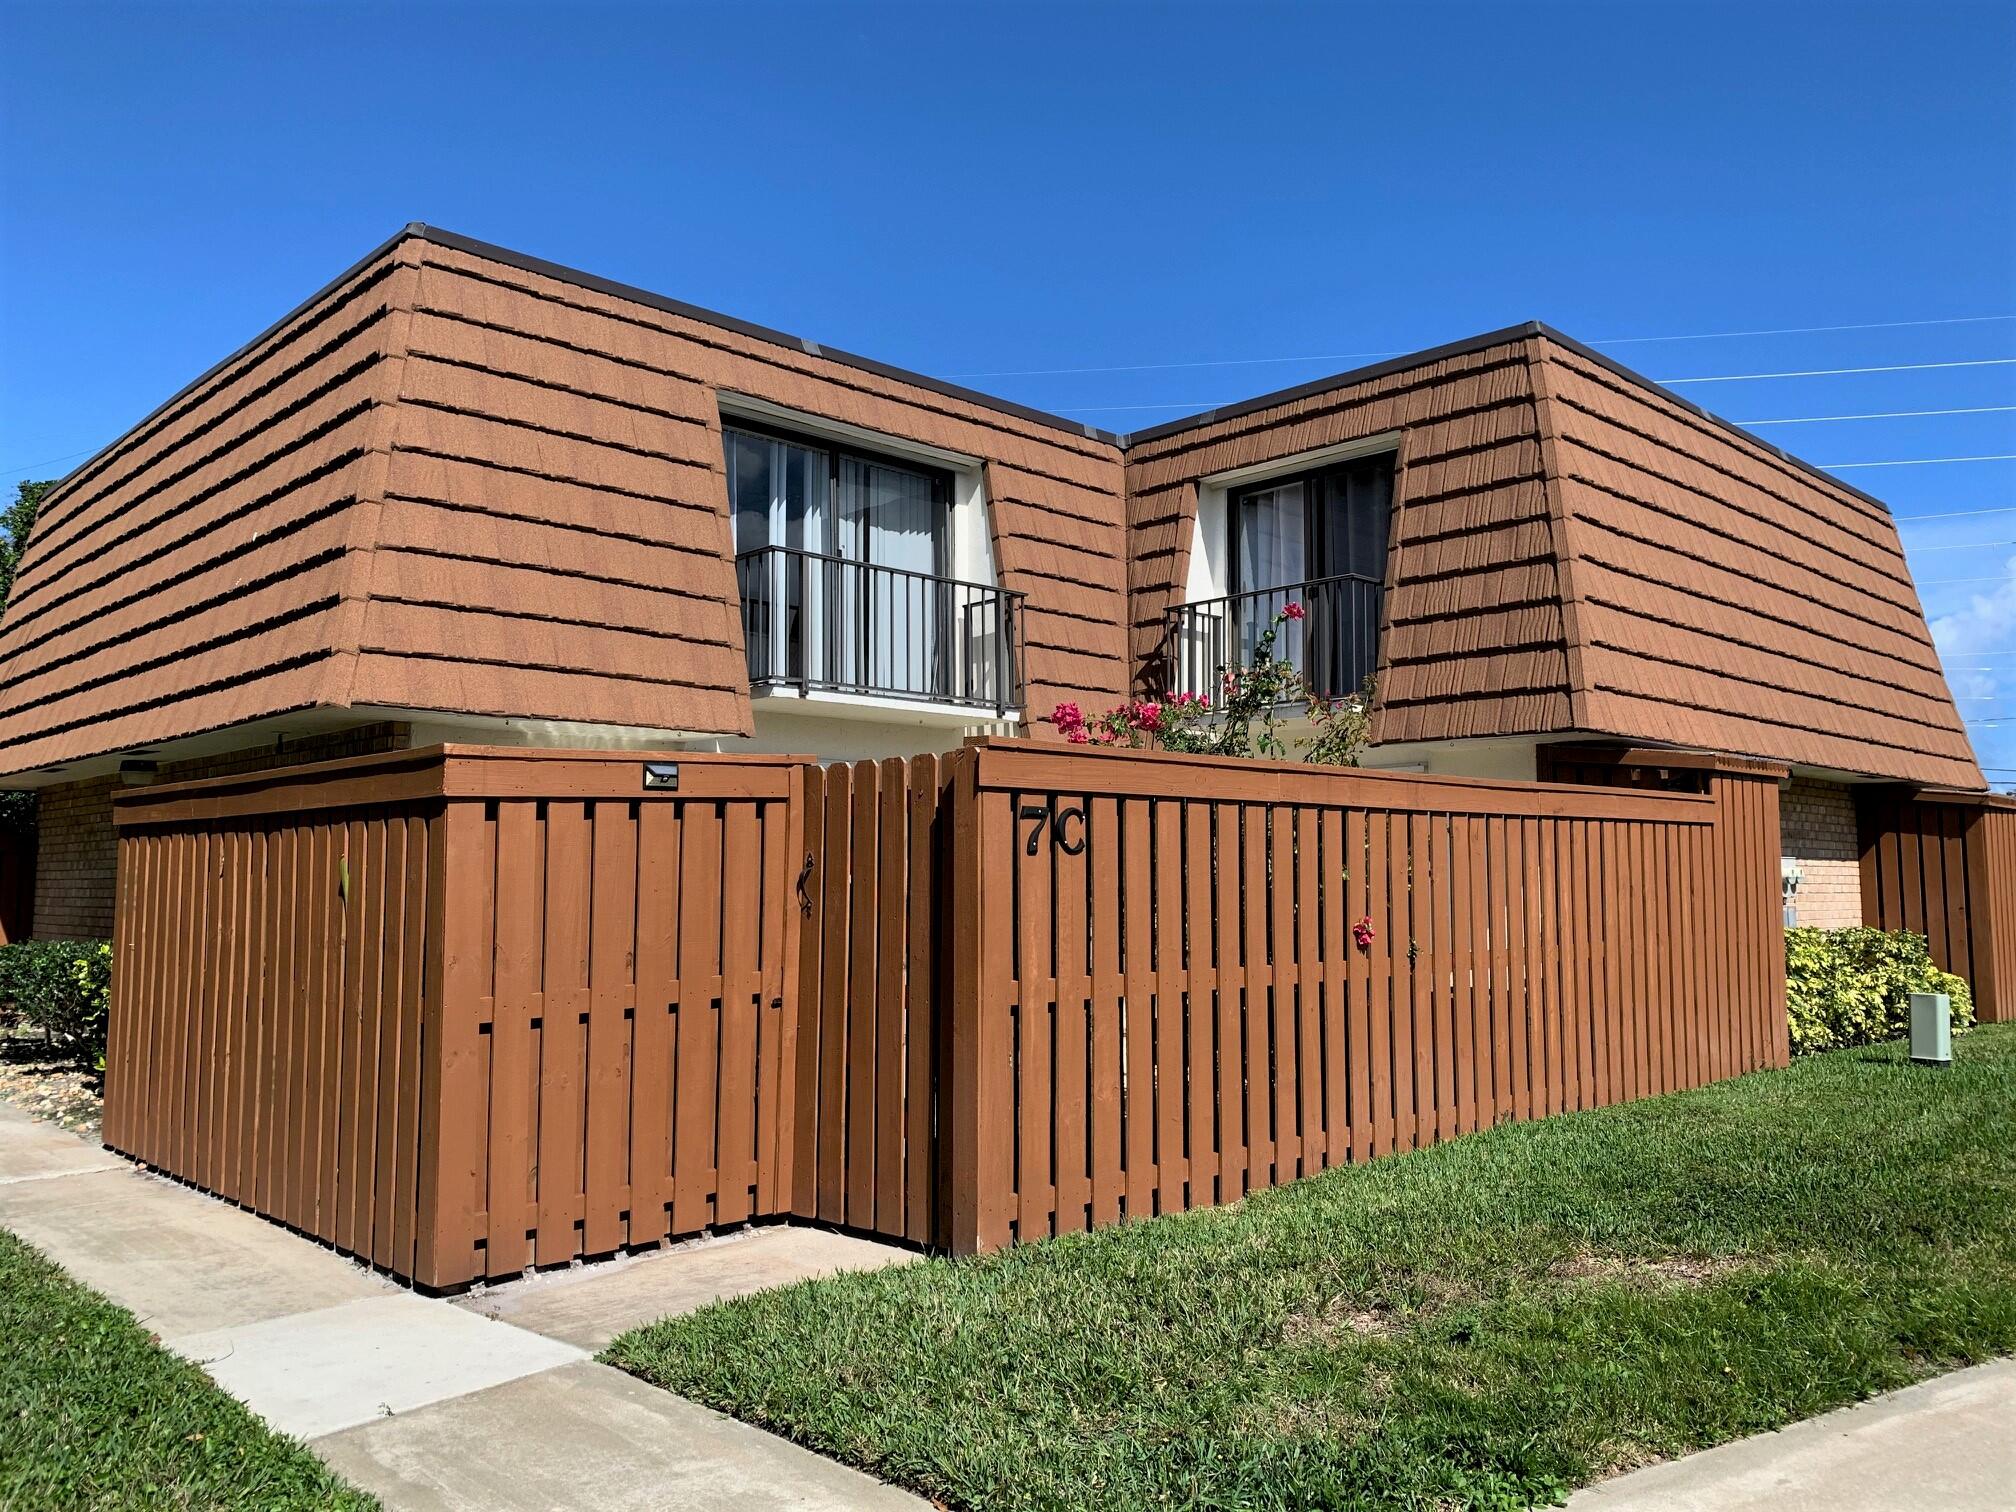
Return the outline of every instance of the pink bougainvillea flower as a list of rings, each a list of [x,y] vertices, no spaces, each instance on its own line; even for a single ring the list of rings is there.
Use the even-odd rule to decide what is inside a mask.
[[[1157,731],[1161,728],[1163,712],[1163,704],[1153,701],[1136,703],[1132,711],[1134,721],[1141,729],[1152,732]]]
[[[1059,729],[1067,732],[1073,729],[1082,729],[1084,725],[1084,718],[1081,707],[1076,702],[1068,701],[1056,704],[1048,720]]]
[[[1063,731],[1067,742],[1075,744],[1083,744],[1088,743],[1090,738],[1083,725],[1068,728]]]
[[[1351,931],[1355,942],[1359,949],[1368,950],[1377,935],[1368,916],[1352,925]]]
[[[1285,618],[1292,621],[1301,621],[1305,616],[1304,606],[1298,602],[1290,602],[1284,606],[1282,612]]]

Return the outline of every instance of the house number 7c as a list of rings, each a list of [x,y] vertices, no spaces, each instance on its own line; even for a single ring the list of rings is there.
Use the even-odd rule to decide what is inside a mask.
[[[1083,805],[1072,805],[1061,808],[1045,803],[1025,803],[1018,809],[1018,818],[1031,823],[1026,842],[1025,854],[1032,857],[1038,854],[1043,833],[1048,827],[1053,846],[1068,855],[1076,856],[1084,853],[1087,847],[1086,811]]]

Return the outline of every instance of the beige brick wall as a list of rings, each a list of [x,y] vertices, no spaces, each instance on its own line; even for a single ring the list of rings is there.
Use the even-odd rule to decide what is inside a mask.
[[[1795,776],[1780,792],[1781,848],[1785,857],[1798,859],[1803,875],[1797,898],[1797,924],[1828,928],[1850,927],[1862,924],[1858,831],[1852,790],[1844,785]]]
[[[39,835],[34,902],[34,938],[109,938],[112,932],[117,851],[111,800],[123,787],[117,776],[43,788],[38,808]],[[380,723],[187,761],[161,764],[158,781],[187,780],[405,748],[411,731],[405,724]]]
[[[119,790],[119,779],[110,776],[43,789],[39,800],[33,936],[40,939],[105,938],[111,934],[116,844],[111,815],[112,796]]]

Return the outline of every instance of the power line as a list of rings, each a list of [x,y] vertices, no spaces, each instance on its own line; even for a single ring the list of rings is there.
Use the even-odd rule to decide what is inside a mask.
[[[2016,460],[2016,453],[1965,456],[1886,460],[1825,464],[1812,464],[1830,470],[1843,470],[1914,465],[1934,465],[1954,463],[1968,463],[2004,460]]]
[[[10,477],[33,470],[51,463],[69,460],[88,455],[100,448],[90,447],[82,450],[56,457],[52,457],[7,469],[0,469],[0,476]]]
[[[998,370],[944,374],[946,378],[959,380],[989,378],[1075,375],[1106,373],[1197,369],[1225,367],[1370,360],[1406,354],[1404,350],[1341,354],[1321,354],[1057,368],[1034,370]],[[1602,339],[1585,344],[1599,347],[1617,345],[1881,329],[1891,329],[2016,320],[2016,315],[2000,314],[1984,316],[1718,332]]]
[[[1917,320],[1703,333],[1695,335],[1612,338],[1586,344],[1598,346],[1707,339],[1713,339],[1915,327],[2016,320],[2016,315],[2003,314],[1972,317],[1957,317]]]
[[[1940,551],[1992,549],[2016,545],[2016,540],[2002,540],[1971,543],[1944,544],[1931,546],[1907,548],[1907,554],[1923,554]]]
[[[2016,411],[2016,404],[1893,412],[1883,412],[1774,419],[1756,419],[1736,420],[1731,423],[1749,427],[1902,418],[1942,416]]]
[[[1997,506],[1978,509],[1904,515],[1893,514],[1893,520],[1899,523],[1967,517],[1973,517],[1983,515],[2016,512],[2016,506]]]
[[[1003,370],[944,374],[948,380],[965,380],[1013,377],[1055,376],[1307,363],[1361,361],[1406,355],[1405,350],[1341,354],[1315,354],[1304,356],[1212,360],[1059,368],[1036,370]]]
[[[1655,383],[1668,387],[1708,383],[1950,369],[2000,365],[2016,365],[2016,357],[1918,363],[1700,376],[1653,379]],[[1211,401],[1190,401],[1098,406],[1057,406],[1061,414],[1172,409],[1207,410],[1245,401],[1241,399],[1223,399]],[[963,377],[1012,376],[1007,374],[970,374]]]
[[[1721,382],[1926,370],[2016,364],[2016,358],[1958,360],[1927,363],[1897,364],[1815,370],[1800,370],[1677,378],[1665,378],[1652,380],[1666,386]]]

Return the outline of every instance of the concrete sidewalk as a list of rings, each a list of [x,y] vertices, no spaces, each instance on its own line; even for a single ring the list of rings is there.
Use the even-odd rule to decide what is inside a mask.
[[[1636,1471],[1580,1492],[1567,1503],[1572,1512],[1854,1512],[1997,1512],[2016,1505],[2016,1360],[2002,1360],[1954,1373],[1764,1434]]]
[[[146,1172],[72,1135],[0,1103],[0,1224],[124,1307],[278,1428],[300,1438],[344,1476],[394,1509],[646,1509],[911,1509],[927,1504],[850,1469],[593,1362],[592,1353],[624,1329],[723,1297],[833,1271],[906,1261],[907,1251],[818,1230],[769,1227],[615,1262],[540,1275],[448,1300],[424,1299],[274,1224]],[[1576,1494],[1573,1512],[1899,1512],[1919,1508],[1972,1512],[2016,1506],[2016,1360],[1966,1370],[1771,1433],[1635,1472]]]
[[[907,1251],[815,1230],[772,1228],[526,1280],[451,1300],[425,1299],[279,1226],[146,1172],[73,1135],[0,1104],[0,1223],[84,1282],[132,1311],[172,1349],[192,1359],[279,1430],[300,1438],[340,1473],[394,1509],[737,1509],[922,1509],[926,1504],[862,1474],[593,1362],[591,1352],[623,1329],[727,1295],[827,1272],[905,1261]]]

